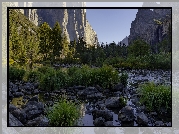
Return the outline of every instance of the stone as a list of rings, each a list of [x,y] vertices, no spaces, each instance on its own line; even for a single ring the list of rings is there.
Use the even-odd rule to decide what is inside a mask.
[[[13,83],[13,87],[11,89],[12,93],[14,93],[18,91],[18,86],[14,84]]]
[[[41,102],[32,101],[28,101],[28,102],[24,107],[23,111],[27,114],[27,119],[30,120],[31,120],[39,116],[44,113],[44,104]]]
[[[21,92],[16,92],[13,94],[15,98],[16,97],[24,96],[25,95]]]
[[[17,109],[13,111],[12,114],[12,115],[18,119],[21,123],[25,124],[27,120],[27,118],[26,120],[27,116],[26,114],[23,110]]]
[[[34,126],[33,127],[37,126],[40,127],[44,127],[48,126],[49,122],[49,120],[45,117],[38,117],[32,120],[29,120],[26,125],[26,126],[30,127]]]
[[[104,125],[107,127],[110,126],[114,126],[112,121],[107,121],[107,123],[106,121]]]
[[[30,101],[34,101],[38,102],[38,95],[33,96],[30,100],[29,98],[28,103]]]
[[[19,127],[24,126],[19,120],[10,113],[9,114],[9,126],[18,126]]]
[[[101,117],[97,118],[93,121],[94,126],[105,126],[105,119]]]
[[[137,122],[139,125],[146,126],[148,125],[148,121],[149,121],[147,117],[144,113],[138,113],[137,116]]]
[[[39,92],[38,88],[37,90],[36,88],[34,91],[34,94],[38,94]]]
[[[17,107],[12,104],[9,104],[9,111],[11,114],[14,110],[19,109]]]
[[[95,93],[93,94],[87,95],[87,99],[99,99],[104,98],[103,94],[101,93]]]
[[[111,97],[107,99],[106,98],[105,104],[107,108],[117,108],[121,107],[120,100],[119,102],[120,97]]]
[[[105,121],[112,121],[113,119],[113,115],[110,111],[106,110],[95,110],[91,113],[93,114],[93,119],[95,119],[101,117],[105,119]]]
[[[155,126],[161,126],[159,127],[164,126],[166,125],[161,121],[156,121],[155,124]]]
[[[114,92],[118,91],[122,92],[124,88],[123,84],[119,83],[120,84],[115,85],[113,89]]]
[[[85,89],[85,86],[84,86],[78,85],[80,86],[74,86],[73,89],[76,89],[81,90]]]
[[[134,121],[135,118],[133,109],[131,108],[133,107],[127,106],[123,107],[119,112],[118,117],[119,120],[125,122],[129,122]]]

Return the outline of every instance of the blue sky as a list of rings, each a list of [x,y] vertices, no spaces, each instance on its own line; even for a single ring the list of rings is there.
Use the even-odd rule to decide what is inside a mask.
[[[95,31],[97,33],[98,39],[99,42],[110,43],[114,41],[117,43],[123,39],[130,34],[130,29],[132,21],[134,21],[136,14],[138,10],[136,9],[87,9],[86,13],[87,19],[92,27]],[[86,2],[86,6],[89,7],[95,7],[93,6],[100,7],[131,7],[142,7],[143,2]]]

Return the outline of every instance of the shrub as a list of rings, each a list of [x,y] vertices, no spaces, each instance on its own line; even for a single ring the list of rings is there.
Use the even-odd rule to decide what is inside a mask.
[[[60,99],[59,102],[58,102],[52,106],[51,110],[48,110],[47,115],[47,116],[49,120],[50,125],[55,126],[71,126],[75,125],[76,121],[80,116],[80,112],[78,106],[71,102],[72,101],[68,101],[65,99]]]
[[[71,81],[71,80],[69,76],[67,73],[61,70],[57,70],[56,73],[56,81],[57,79],[56,83],[57,81],[57,86],[60,87],[65,87],[70,85]]]
[[[23,69],[18,68],[14,67],[11,67],[10,65],[9,70],[9,79],[12,81],[17,81],[15,80],[21,81],[22,80],[24,75],[25,75],[25,70]]]
[[[51,91],[52,90],[56,90],[58,87],[58,83],[55,70],[53,69],[48,69],[45,74],[41,73],[43,74],[40,79],[40,88],[43,90]]]
[[[120,77],[120,81],[126,88],[127,84],[128,74],[126,73],[122,73]]]
[[[146,107],[149,111],[156,110],[159,112],[161,109],[161,107],[163,107],[167,109],[168,110],[172,109],[171,108],[172,103],[171,100],[171,88],[169,86],[161,85],[156,85],[152,82],[153,83],[146,83],[142,85],[140,85],[138,90],[137,91],[140,95],[140,102],[146,106]]]
[[[35,82],[39,81],[41,74],[40,72],[36,71],[30,71],[29,73],[28,71],[27,77],[27,81],[34,82]]]

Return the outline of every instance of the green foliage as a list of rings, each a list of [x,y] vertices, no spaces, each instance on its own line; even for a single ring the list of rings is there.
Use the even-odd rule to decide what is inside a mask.
[[[34,82],[38,82],[40,78],[41,75],[43,75],[39,72],[34,70],[33,72],[33,70],[25,73],[27,73],[27,81]]]
[[[79,108],[75,104],[71,102],[66,100],[67,99],[60,99],[59,102],[58,101],[55,105],[54,103],[53,107],[47,112],[47,116],[49,120],[51,126],[74,126],[76,122],[76,120],[80,117],[80,113]]]
[[[168,110],[171,110],[172,103],[171,100],[171,87],[163,85],[157,85],[152,82],[151,83],[147,83],[139,86],[139,89],[137,91],[140,95],[140,102],[145,105],[148,110],[150,111],[157,110],[159,113],[162,107],[163,107]]]
[[[128,51],[129,55],[136,56],[141,56],[148,55],[150,52],[150,47],[147,43],[143,41],[138,39],[139,40],[135,40],[130,46],[129,44]]]
[[[127,101],[124,97],[120,97],[119,100],[120,106],[122,107],[126,106]]]
[[[43,59],[46,60],[49,58],[50,58],[50,53],[52,48],[52,44],[51,39],[52,31],[49,25],[47,24],[49,23],[44,22],[39,28],[39,32],[38,30],[40,40],[39,45],[39,54],[40,52],[43,56]]]
[[[56,74],[55,70],[52,68],[47,68],[49,67],[45,68],[46,67],[40,69],[41,72],[46,72],[41,74],[43,74],[40,79],[40,88],[43,90],[50,91],[58,89],[58,85],[57,81]]]
[[[10,65],[9,70],[9,79],[12,81],[17,81],[15,80],[21,81],[22,80],[24,75],[25,75],[25,70],[23,69],[18,68],[14,67],[11,67]]]
[[[126,88],[127,84],[128,74],[126,73],[122,73],[120,77],[120,81]]]

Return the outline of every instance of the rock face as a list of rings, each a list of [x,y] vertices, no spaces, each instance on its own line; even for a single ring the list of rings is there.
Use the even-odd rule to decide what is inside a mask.
[[[45,2],[42,3],[40,2],[17,2],[13,5],[21,7],[57,7],[59,8],[57,9],[21,9],[21,12],[32,22],[37,26],[39,26],[41,23],[46,22],[50,25],[51,29],[53,27],[56,21],[58,21],[59,22],[63,32],[64,33],[67,35],[67,38],[69,42],[74,40],[75,38],[76,40],[80,37],[83,37],[87,44],[92,45],[96,44],[97,46],[98,40],[97,35],[86,18],[86,9],[61,9],[58,7],[84,7],[86,6],[86,2]]]
[[[74,39],[76,40],[80,37],[84,37],[84,39],[87,43],[88,44],[97,44],[98,41],[96,32],[94,31],[86,18],[86,9],[38,9],[37,12],[38,16],[41,21],[41,23],[46,22],[51,26],[49,27],[53,27],[57,20],[60,24],[60,25],[62,28],[63,34],[64,32],[67,36],[68,41],[73,41]]]
[[[129,38],[129,44],[133,43],[131,42],[133,41],[139,38],[139,37],[148,43],[148,44],[153,45],[154,45],[162,41],[166,36],[168,31],[169,25],[170,23],[171,25],[171,9],[154,9],[153,11],[149,9],[138,9],[135,20],[131,23],[130,33]],[[163,22],[162,24],[156,24],[158,23],[154,21],[157,20],[159,20]]]

